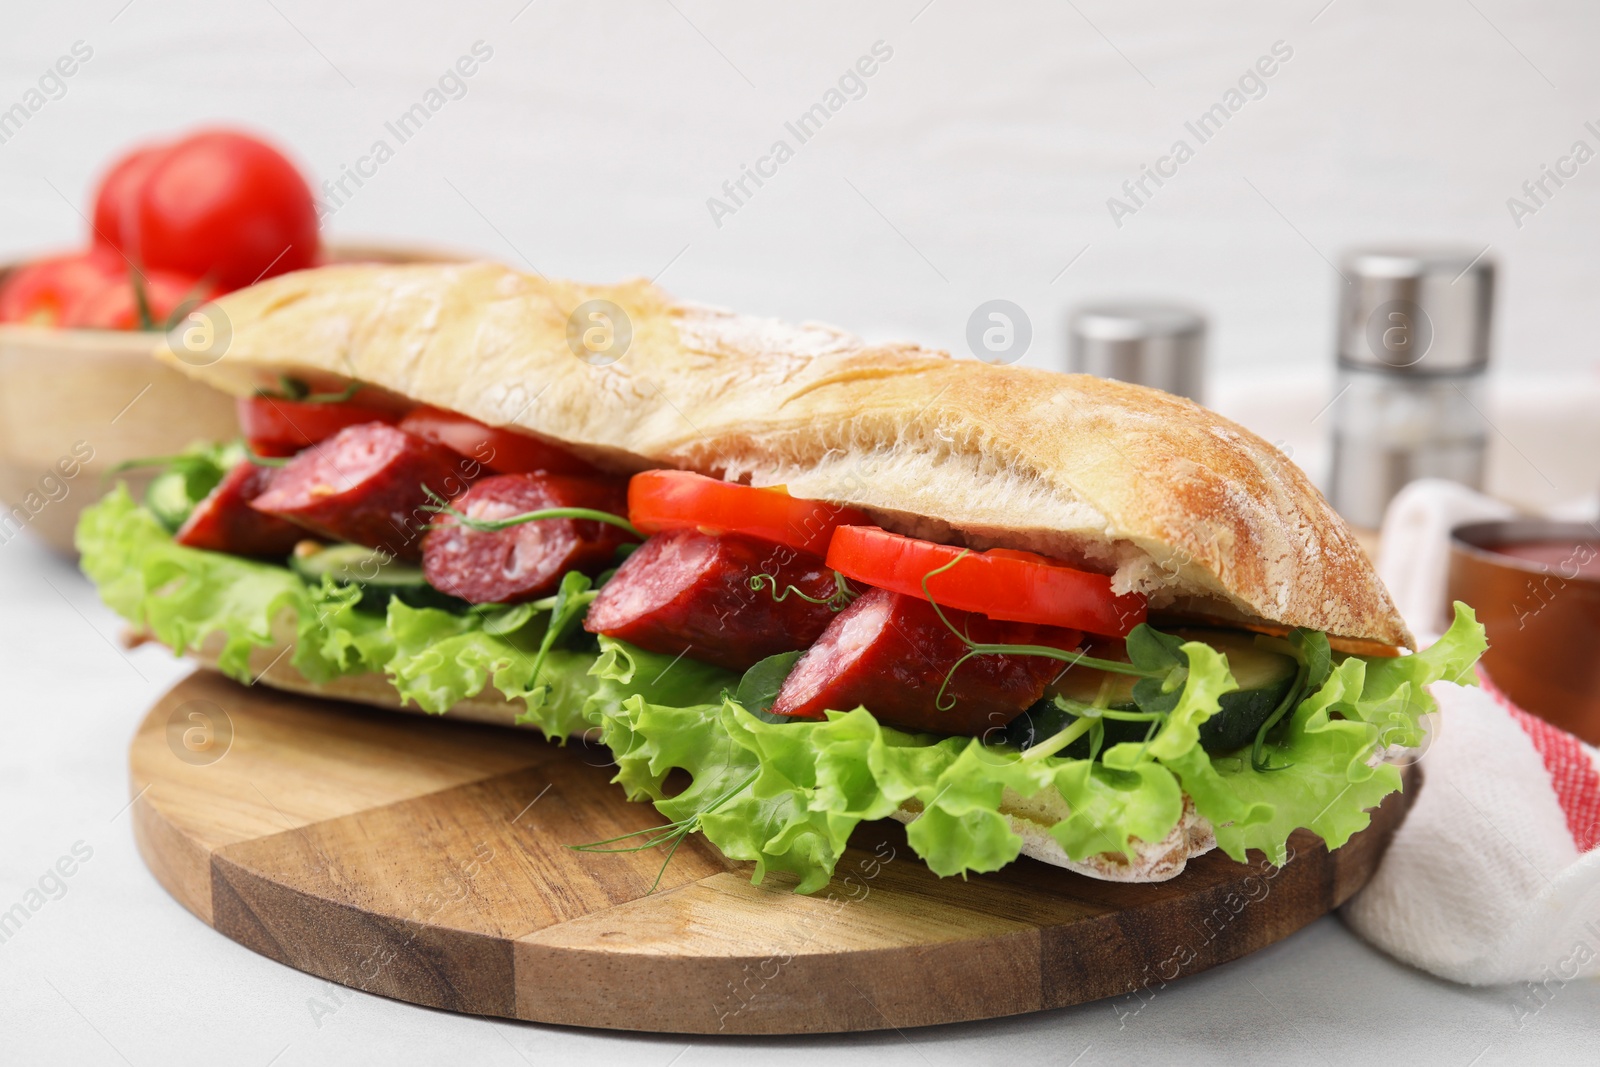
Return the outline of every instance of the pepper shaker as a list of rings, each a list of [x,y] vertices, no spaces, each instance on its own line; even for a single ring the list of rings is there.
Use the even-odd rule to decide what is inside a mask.
[[[1069,370],[1157,388],[1201,402],[1206,323],[1203,316],[1187,307],[1161,303],[1105,303],[1078,307],[1070,318]]]
[[[1483,416],[1485,376],[1489,359],[1495,265],[1488,257],[1461,249],[1354,251],[1344,256],[1337,353],[1338,388],[1333,404],[1333,460],[1328,499],[1353,525],[1376,530],[1392,497],[1408,482],[1425,477],[1444,478],[1481,490],[1488,434]]]

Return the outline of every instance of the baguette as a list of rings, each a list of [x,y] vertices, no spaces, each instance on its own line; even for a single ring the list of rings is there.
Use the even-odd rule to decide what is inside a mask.
[[[677,302],[646,281],[598,287],[550,280],[486,262],[462,265],[336,266],[288,274],[223,298],[218,305],[231,333],[219,359],[161,345],[157,357],[200,380],[239,396],[273,385],[284,372],[327,383],[356,379],[397,395],[546,438],[614,471],[672,466],[756,485],[786,485],[794,496],[858,505],[888,530],[969,546],[1026,548],[1113,576],[1113,591],[1145,593],[1152,608],[1234,621],[1308,627],[1370,645],[1414,647],[1412,637],[1356,540],[1299,468],[1251,432],[1186,400],[1131,384],[1020,367],[998,367],[907,344],[871,345],[829,326],[788,324]],[[607,300],[625,311],[632,340],[617,362],[592,366],[568,346],[569,319],[581,303]]]

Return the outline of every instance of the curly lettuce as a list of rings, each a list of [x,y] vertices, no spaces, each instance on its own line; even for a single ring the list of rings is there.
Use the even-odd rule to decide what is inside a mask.
[[[525,704],[517,719],[557,740],[594,729],[602,706],[638,692],[659,700],[682,703],[714,698],[735,679],[722,670],[686,660],[668,669],[671,659],[635,650],[636,677],[619,682],[590,673],[598,664],[594,648],[554,647],[546,643],[556,612],[515,609],[497,614],[412,606],[393,598],[381,612],[360,607],[361,589],[325,579],[314,585],[284,566],[177,545],[165,526],[121,485],[83,513],[76,534],[81,566],[108,605],[135,626],[182,655],[207,645],[217,652],[218,669],[239,681],[252,681],[251,652],[293,640],[287,661],[309,680],[323,684],[346,674],[387,674],[400,697],[436,714],[491,687],[507,699]]]
[[[1237,860],[1256,849],[1281,864],[1289,835],[1305,826],[1335,849],[1368,824],[1368,811],[1401,785],[1399,771],[1378,759],[1385,750],[1420,745],[1433,682],[1475,683],[1470,670],[1485,646],[1482,627],[1462,604],[1445,636],[1420,654],[1388,659],[1345,658],[1315,671],[1322,684],[1307,690],[1260,744],[1262,760],[1249,749],[1213,756],[1200,746],[1200,729],[1236,684],[1225,657],[1207,644],[1153,634],[1144,655],[1171,672],[1148,683],[1149,706],[1160,708],[1157,727],[1142,742],[1115,744],[1092,759],[1067,758],[1050,741],[1026,751],[973,738],[915,734],[882,724],[865,708],[829,713],[825,721],[769,721],[764,708],[791,659],[755,667],[744,679],[690,659],[659,656],[608,638],[589,638],[576,625],[592,593],[587,578],[571,575],[551,602],[494,610],[413,607],[393,598],[381,613],[359,606],[360,591],[325,580],[313,585],[284,567],[178,546],[162,524],[120,487],[84,514],[77,536],[83,567],[111,608],[180,653],[220,639],[219,667],[234,678],[249,680],[251,651],[277,643],[288,626],[294,633],[293,666],[314,682],[369,671],[389,676],[399,696],[435,714],[490,689],[524,706],[517,720],[559,740],[576,733],[604,742],[616,756],[616,780],[632,799],[650,801],[680,832],[699,831],[731,858],[752,862],[756,881],[781,872],[804,894],[825,887],[856,825],[904,811],[912,814],[907,840],[933,871],[946,876],[992,871],[1016,860],[1023,842],[1000,811],[1004,797],[1060,794],[1064,815],[1049,832],[1073,860],[1110,852],[1131,856],[1137,843],[1162,840],[1183,817],[1185,794],[1215,829],[1220,848]]]
[[[1199,726],[1219,709],[1221,695],[1237,687],[1224,656],[1200,642],[1183,645],[1188,675],[1171,711],[1148,742],[1116,744],[1095,760],[1035,756],[974,738],[916,735],[882,725],[865,709],[830,713],[824,722],[767,723],[730,698],[698,706],[663,706],[635,696],[604,717],[601,738],[616,754],[619,780],[634,799],[649,799],[672,821],[696,818],[696,827],[729,856],[754,862],[757,882],[774,870],[793,873],[803,894],[825,886],[855,825],[906,808],[918,813],[906,832],[911,848],[940,876],[993,871],[1017,858],[1022,841],[998,810],[1007,790],[1028,798],[1054,788],[1069,813],[1050,829],[1053,837],[1075,861],[1104,852],[1132,856],[1134,841],[1160,841],[1180,822],[1185,793],[1215,828],[1220,848],[1240,862],[1254,848],[1280,864],[1287,860],[1287,837],[1304,826],[1336,849],[1370,822],[1369,810],[1402,786],[1398,769],[1376,761],[1387,748],[1416,746],[1424,737],[1423,717],[1437,708],[1425,686],[1443,680],[1474,685],[1470,669],[1487,645],[1470,607],[1457,605],[1455,623],[1441,640],[1420,654],[1390,659],[1345,658],[1266,743],[1269,770],[1256,770],[1248,751],[1214,757],[1199,746]],[[664,787],[673,769],[688,772],[692,785],[673,796]]]

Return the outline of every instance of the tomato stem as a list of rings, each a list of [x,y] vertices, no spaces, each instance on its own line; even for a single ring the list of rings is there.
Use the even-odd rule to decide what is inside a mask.
[[[140,330],[147,332],[156,328],[144,276],[141,271],[130,263],[129,270],[129,280],[134,294]]]

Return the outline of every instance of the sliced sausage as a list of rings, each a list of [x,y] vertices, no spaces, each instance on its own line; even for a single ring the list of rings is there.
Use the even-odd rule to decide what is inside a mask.
[[[836,593],[835,579],[819,558],[754,538],[737,535],[714,536],[687,529],[656,534],[630,556],[589,607],[584,628],[663,654],[683,655],[741,672],[767,656],[805,648],[825,630],[835,614],[826,605],[813,603],[791,593],[779,601],[770,585],[753,590],[749,580],[760,574],[772,575],[781,594],[791,585],[813,598],[824,599]]]
[[[400,559],[415,561],[421,558],[421,531],[434,517],[425,509],[428,488],[445,499],[459,495],[482,471],[480,465],[460,457],[444,447],[380,422],[347,427],[326,441],[302,451],[274,474],[266,491],[252,502],[252,506],[335,540],[346,541],[384,551]]]
[[[925,600],[872,588],[841,613],[789,673],[771,709],[775,714],[819,719],[826,710],[848,711],[863,705],[883,722],[914,730],[975,735],[1006,724],[1042,696],[1046,686],[1066,665],[1049,657],[996,654],[973,656],[951,674],[951,669],[969,649]],[[978,643],[1031,644],[1073,649],[1082,642],[1076,631],[1023,623],[993,621],[979,614],[943,609],[950,624]],[[940,708],[939,690],[948,675],[950,680]]]
[[[599,521],[566,519],[537,520],[493,531],[471,530],[452,516],[441,515],[423,540],[423,567],[428,583],[438,590],[474,603],[509,603],[538,598],[554,592],[566,571],[576,569],[592,575],[612,564],[618,546],[632,539],[625,530]],[[452,503],[471,518],[493,520],[547,508],[578,507],[626,515],[626,487],[617,481],[542,474],[513,474],[485,478]]]
[[[251,504],[267,487],[275,470],[246,460],[232,468],[206,498],[199,502],[174,537],[176,543],[190,547],[245,556],[286,557],[306,534],[304,529],[280,518],[254,509]]]

